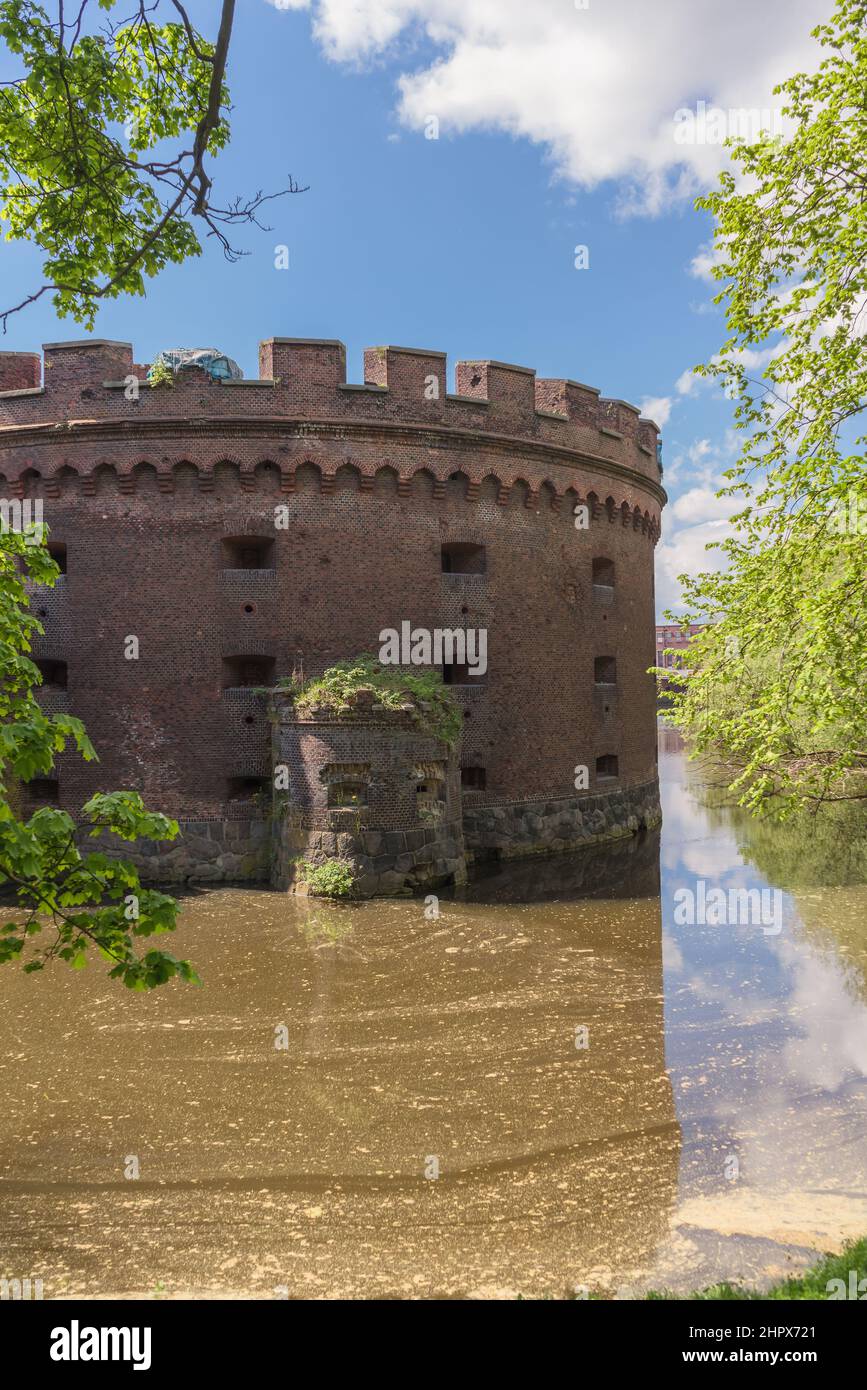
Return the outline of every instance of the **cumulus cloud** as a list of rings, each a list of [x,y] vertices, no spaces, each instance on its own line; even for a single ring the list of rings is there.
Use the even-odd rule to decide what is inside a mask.
[[[748,374],[754,373],[761,374],[769,363],[787,349],[789,341],[782,339],[775,344],[763,349],[744,348],[736,349],[727,360],[740,363]],[[714,387],[725,391],[721,378],[696,374],[693,369],[689,368],[683,371],[675,382],[675,390],[680,396],[693,397],[701,390]],[[722,358],[718,353],[711,358],[712,365],[720,365]]]
[[[720,570],[726,560],[719,550],[706,550],[708,544],[723,541],[730,532],[729,518],[744,506],[740,497],[718,497],[717,493],[724,483],[722,472],[738,449],[740,443],[735,431],[728,430],[716,443],[705,437],[695,438],[688,447],[677,450],[666,470],[664,481],[669,488],[676,477],[680,491],[670,501],[663,514],[663,535],[657,549],[657,610],[660,614],[667,609],[678,611],[683,607],[678,575]]]
[[[680,483],[683,474],[706,486],[710,486],[719,469],[722,452],[718,446],[711,445],[710,439],[696,439],[686,449],[682,446],[676,447],[665,463],[665,480],[668,490],[676,480]]]
[[[656,559],[657,594],[657,611],[661,613],[666,610],[682,611],[684,606],[678,576],[682,574],[696,575],[701,572],[715,572],[723,568],[724,558],[719,550],[706,550],[708,543],[722,541],[730,531],[726,521],[717,519],[682,527],[663,537],[657,548]]]
[[[827,15],[827,0],[730,0],[726,5],[696,4],[696,0],[667,0],[663,10],[642,0],[611,0],[582,9],[563,0],[342,0],[268,0],[279,9],[309,9],[315,38],[331,61],[359,65],[388,55],[402,68],[397,80],[397,112],[404,125],[419,131],[435,115],[444,134],[490,129],[530,140],[543,148],[561,177],[587,189],[609,180],[621,180],[622,204],[627,211],[656,213],[712,183],[728,158],[707,123],[696,122],[697,138],[689,144],[682,112],[697,110],[700,101],[730,113],[777,111],[780,99],[771,96],[774,84],[795,71],[816,66],[817,48],[808,31]],[[415,67],[420,40],[436,53]]]
[[[692,395],[698,388],[702,382],[702,378],[696,375],[692,369],[686,369],[677,379],[675,386],[676,391],[682,395]]]
[[[643,397],[640,406],[641,414],[644,418],[653,420],[660,428],[664,427],[670,417],[672,406],[672,401],[670,397]]]
[[[670,503],[671,516],[678,522],[690,525],[707,522],[714,522],[727,519],[744,506],[743,498],[717,496],[716,489],[708,487],[695,487],[683,492],[674,502]]]
[[[722,249],[711,241],[700,246],[690,262],[689,269],[691,275],[713,285],[718,289],[722,287],[714,279],[713,271],[722,263]]]

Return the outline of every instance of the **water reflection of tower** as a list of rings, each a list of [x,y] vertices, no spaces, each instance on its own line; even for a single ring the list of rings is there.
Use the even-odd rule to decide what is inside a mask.
[[[312,959],[312,994],[305,1013],[304,1053],[308,1057],[324,1055],[328,1052],[335,1010],[334,1003],[335,985],[343,964],[347,962],[358,963],[359,947],[353,940],[353,910],[349,907],[316,902],[302,920],[299,929],[310,948]]]
[[[681,753],[685,748],[685,741],[679,729],[661,722],[658,728],[658,742],[659,752],[663,755],[671,755]]]

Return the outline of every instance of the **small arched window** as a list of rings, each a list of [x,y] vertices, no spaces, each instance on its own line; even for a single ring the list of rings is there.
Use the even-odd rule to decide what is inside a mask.
[[[486,570],[486,550],[482,544],[452,542],[441,545],[441,565],[443,573],[462,574],[484,574]]]
[[[267,570],[273,568],[274,539],[269,537],[242,536],[223,538],[223,568],[249,570]]]
[[[39,805],[58,806],[60,799],[58,778],[32,778],[26,785],[26,793],[31,803],[38,803]]]
[[[461,767],[461,784],[463,789],[468,790],[486,790],[486,768],[478,766]]]
[[[275,663],[274,657],[258,655],[227,657],[223,662],[223,687],[227,689],[267,686],[273,683]]]
[[[269,777],[251,776],[237,776],[227,779],[227,801],[234,802],[263,802],[265,798],[269,796],[271,789]]]
[[[593,557],[592,564],[592,582],[595,587],[613,589],[615,584],[615,566],[613,561],[606,557]]]
[[[344,778],[340,780],[329,781],[327,803],[329,808],[340,808],[366,805],[368,800],[367,782],[359,778]]]
[[[66,661],[45,659],[34,662],[41,673],[43,688],[57,690],[66,690],[68,686],[68,669]]]
[[[594,659],[594,680],[597,685],[616,685],[616,658],[609,656],[601,656]]]
[[[64,575],[67,573],[67,548],[66,543],[51,541],[47,545],[47,549],[51,557],[58,566],[61,574]]]

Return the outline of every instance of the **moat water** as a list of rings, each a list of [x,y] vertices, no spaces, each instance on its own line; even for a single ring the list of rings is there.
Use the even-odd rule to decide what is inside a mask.
[[[195,961],[205,981],[201,989],[176,984],[142,997],[109,982],[98,965],[76,975],[58,966],[34,978],[4,967],[0,1057],[0,1276],[42,1278],[45,1297],[563,1296],[578,1288],[628,1298],[649,1287],[696,1288],[726,1277],[766,1282],[867,1231],[867,837],[863,813],[842,810],[805,826],[760,826],[732,810],[712,809],[674,734],[662,732],[660,759],[664,829],[612,848],[488,872],[431,918],[419,899],[334,908],[254,889],[210,890],[187,896],[175,948]],[[683,924],[682,893],[752,888],[778,889],[779,919],[728,925]]]

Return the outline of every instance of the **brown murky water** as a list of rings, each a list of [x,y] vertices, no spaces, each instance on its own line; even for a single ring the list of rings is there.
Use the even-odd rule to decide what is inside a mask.
[[[121,990],[92,966],[83,976],[59,969],[29,978],[5,968],[0,1047],[0,1276],[42,1278],[46,1296],[560,1296],[579,1284],[625,1297],[650,1285],[690,1288],[724,1277],[769,1278],[867,1231],[867,851],[836,825],[806,853],[787,830],[756,836],[730,812],[705,810],[688,785],[676,740],[666,737],[660,762],[666,817],[663,833],[608,850],[491,873],[430,919],[419,900],[332,908],[249,889],[213,890],[187,897],[177,944],[202,971],[203,989],[174,984],[144,997]],[[702,878],[722,887],[781,884],[782,927],[775,935],[753,926],[677,926],[674,893]]]

